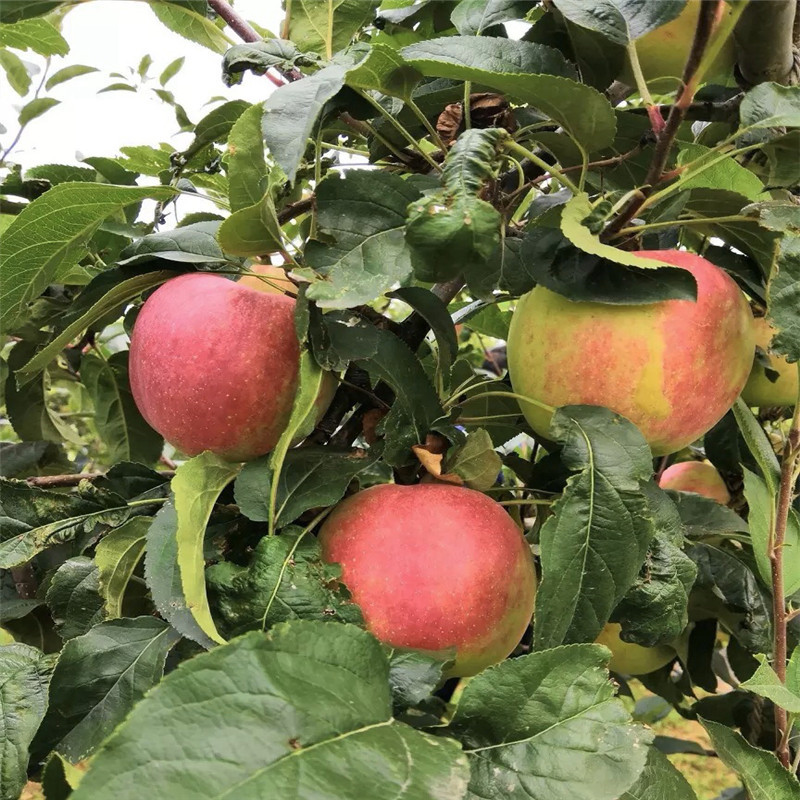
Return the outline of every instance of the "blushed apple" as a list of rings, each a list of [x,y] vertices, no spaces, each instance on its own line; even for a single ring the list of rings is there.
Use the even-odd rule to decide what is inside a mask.
[[[742,393],[742,398],[749,406],[794,406],[798,396],[798,365],[787,361],[785,357],[769,353],[769,344],[776,331],[764,318],[754,318],[755,343],[768,354],[771,369],[778,373],[778,379],[773,382],[767,376],[764,368],[758,360],[754,361],[750,375]]]
[[[604,645],[611,650],[612,655],[609,665],[611,671],[624,675],[644,675],[659,669],[672,661],[677,655],[675,649],[667,645],[658,645],[654,647],[647,647],[623,641],[620,637],[621,625],[614,623],[607,623],[595,642]]]
[[[710,462],[688,461],[671,465],[662,474],[659,480],[659,486],[663,489],[694,493],[704,496],[724,505],[730,502],[730,496],[726,484],[717,470]]]

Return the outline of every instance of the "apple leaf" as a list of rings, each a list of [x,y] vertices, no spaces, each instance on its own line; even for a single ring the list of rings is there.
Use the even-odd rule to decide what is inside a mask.
[[[314,619],[326,622],[363,623],[360,610],[353,602],[343,584],[339,582],[340,567],[321,562],[319,541],[298,528],[291,528],[276,536],[262,538],[254,550],[250,563],[245,568],[226,561],[209,567],[206,572],[208,590],[214,612],[226,634],[232,637],[250,630],[266,630],[278,623],[294,619]]]
[[[513,20],[524,19],[533,6],[532,0],[460,0],[451,13],[451,19],[459,34],[467,36],[479,35],[488,28]]]
[[[755,673],[747,680],[740,684],[740,688],[747,690],[771,700],[777,705],[793,715],[800,714],[800,646],[794,650],[786,669],[786,682],[782,682],[763,654],[754,654],[759,663]]]
[[[502,467],[502,460],[494,448],[493,443],[487,431],[479,427],[468,435],[465,443],[448,454],[444,471],[448,473],[452,473],[461,478],[466,486],[479,491],[485,491],[495,485]]]
[[[691,786],[680,772],[660,750],[653,746],[648,749],[645,767],[635,784],[620,796],[619,800],[697,800],[697,796]],[[705,756],[705,750],[700,753]]]
[[[764,82],[754,87],[747,92],[740,106],[740,124],[742,128],[780,128],[784,127],[795,128],[800,127],[800,87],[794,86],[785,86],[772,82]]]
[[[229,794],[299,800],[325,792],[342,800],[402,796],[411,800],[451,800],[464,796],[468,779],[467,761],[455,742],[418,731],[392,718],[388,661],[378,641],[355,626],[298,620],[277,626],[266,635],[256,631],[182,664],[139,704],[94,758],[73,800],[133,800],[145,795],[185,800]],[[139,768],[156,760],[161,769]]]
[[[661,0],[657,3],[643,3],[636,0],[602,0],[588,4],[579,0],[558,0],[558,10],[568,20],[582,27],[597,31],[615,44],[624,45],[677,18],[686,5],[686,0]]]
[[[442,683],[444,670],[452,660],[443,659],[440,653],[432,654],[414,650],[392,649],[390,657],[390,666],[389,679],[395,712],[417,705],[433,694],[437,687]]]
[[[751,411],[740,397],[736,401],[732,408],[739,430],[749,450],[759,467],[766,483],[772,503],[777,499],[780,480],[781,470],[771,442]]]
[[[93,560],[83,555],[66,560],[53,575],[47,590],[46,601],[52,615],[56,630],[63,640],[67,640],[85,634],[95,625],[103,621],[105,617],[102,598],[99,593],[99,571]]]
[[[25,207],[4,233],[2,253],[0,257],[0,282],[3,286],[4,299],[0,320],[5,330],[18,319],[27,304],[41,293],[57,274],[79,260],[82,248],[104,219],[124,207],[147,198],[166,200],[174,196],[175,190],[169,187],[124,187],[93,183],[65,183],[54,187]]]
[[[749,530],[748,524],[733,510],[709,498],[689,492],[668,491],[669,495],[680,516],[687,537],[694,540],[700,540],[713,536],[729,536],[733,534],[747,534]]]
[[[314,60],[306,55],[301,53],[293,42],[283,39],[273,38],[265,40],[234,45],[226,51],[223,61],[223,80],[228,86],[232,86],[241,81],[241,73],[249,70],[258,75],[263,75],[271,67],[276,67],[288,70],[296,66],[310,65]]]
[[[258,201],[252,205],[238,210],[223,221],[218,230],[217,235],[220,245],[225,252],[240,256],[255,256],[283,250],[284,246],[283,239],[274,204],[268,192]]]
[[[264,103],[262,126],[263,137],[272,156],[285,172],[290,183],[294,182],[297,170],[303,158],[314,125],[324,105],[340,91],[344,84],[347,67],[340,65],[330,65],[303,79],[280,87],[270,95]]]
[[[148,528],[152,523],[152,518],[140,516],[130,519],[104,536],[96,548],[95,559],[99,572],[99,591],[104,600],[107,617],[112,619],[122,617],[122,604],[126,588],[134,571],[144,552]]]
[[[0,750],[0,784],[3,800],[18,798],[26,782],[29,756],[29,746],[46,712],[48,701],[48,684],[55,660],[55,655],[45,655],[38,649],[22,643],[11,643],[0,647],[0,722],[3,728],[3,746]]]
[[[58,55],[63,56],[68,54],[70,46],[55,26],[47,20],[40,18],[34,18],[0,26],[0,45],[21,50],[31,50],[45,57]],[[58,72],[47,81],[46,88],[49,89],[56,84],[52,82]],[[59,72],[76,69],[80,64],[65,68]],[[93,68],[80,67],[85,70],[98,71]]]
[[[331,175],[321,182],[317,191],[317,228],[319,240],[313,239],[306,244],[305,253],[307,267],[293,270],[293,274],[310,282],[306,295],[322,308],[342,309],[371,301],[411,274],[410,254],[403,235],[408,205],[420,195],[411,182],[391,173],[353,170],[343,176]]]
[[[147,4],[152,9],[159,21],[169,29],[184,38],[201,45],[219,54],[223,53],[231,46],[232,42],[223,31],[205,16],[192,9],[186,3],[165,2],[158,0],[153,0]]]
[[[372,45],[366,57],[353,68],[348,71],[346,81],[347,85],[358,89],[375,90],[387,95],[406,99],[410,97],[414,88],[422,78],[422,74],[406,62],[397,50],[385,44],[376,43]]]
[[[252,106],[244,100],[231,100],[215,108],[199,121],[194,128],[194,140],[182,154],[183,159],[188,160],[208,145],[215,142],[223,143],[227,141],[230,132],[240,116]]]
[[[261,119],[264,111],[262,103],[257,103],[245,110],[235,122],[229,133],[227,154],[228,192],[231,211],[235,212],[258,203],[264,194],[267,178],[267,167],[264,152],[264,143],[261,130]]]
[[[78,64],[74,64],[57,71],[46,81],[46,89],[49,90],[55,86],[81,76],[99,71],[97,68]]]
[[[793,362],[800,361],[800,293],[800,236],[787,235],[782,238],[778,249],[774,268],[768,285],[769,307],[769,315],[779,328],[779,332],[772,341],[771,349],[777,353],[785,355]]]
[[[752,746],[737,732],[722,724],[701,718],[700,721],[710,737],[713,748],[722,762],[739,774],[752,800],[800,800],[800,785],[796,777],[782,767],[773,753]]]
[[[331,59],[332,55],[346,48],[360,28],[373,19],[381,0],[332,0],[324,4],[310,0],[298,0],[291,6],[291,13],[287,18],[288,29],[285,35],[303,52],[315,52],[324,58]]]
[[[178,551],[177,536],[178,522],[173,498],[171,496],[155,516],[147,531],[145,563],[145,579],[157,610],[181,635],[210,650],[216,642],[202,629],[188,605],[183,586],[178,561]]]
[[[173,629],[162,620],[148,616],[102,622],[83,635],[69,640],[62,650],[50,684],[49,704],[45,720],[32,748],[35,753],[44,753],[54,748],[74,764],[90,755],[126,716],[137,701],[162,678],[166,655],[179,638]]]
[[[565,643],[594,640],[610,617],[612,610],[636,580],[654,533],[654,523],[651,509],[640,487],[652,474],[650,450],[636,427],[626,419],[606,409],[584,406],[567,406],[555,412],[551,426],[551,436],[565,446],[560,456],[565,466],[576,473],[568,479],[564,494],[552,507],[554,514],[545,522],[540,535],[542,582],[536,597],[534,640],[537,650]]]
[[[609,652],[601,646],[581,644],[554,648],[508,660],[474,677],[465,687],[448,731],[462,742],[471,764],[470,795],[491,800],[529,800],[533,797],[547,797],[553,800],[614,800],[634,783],[643,769],[652,732],[633,723],[621,699],[617,698],[604,666]]]
[[[577,82],[575,70],[556,49],[547,46],[502,38],[486,37],[450,36],[413,44],[400,51],[406,60],[429,77],[440,77],[473,82],[500,92],[516,102],[530,104],[563,126],[581,147],[590,152],[608,147],[614,140],[616,121],[613,109],[607,99],[595,89]]]
[[[4,70],[7,81],[10,86],[20,97],[24,97],[29,92],[31,85],[31,77],[27,70],[23,61],[13,52],[4,48],[0,48],[0,66]]]
[[[213,508],[221,492],[235,477],[241,469],[240,465],[225,461],[207,450],[179,466],[171,483],[177,520],[176,540],[177,548],[176,558],[186,603],[199,627],[212,640],[221,644],[224,640],[217,631],[210,613],[205,585],[205,566],[203,550],[206,528]]]
[[[696,143],[680,142],[678,148],[677,166],[682,168],[691,163],[692,167],[681,180],[681,189],[706,188],[715,189],[721,187],[755,201],[766,189],[755,174],[731,157],[719,160],[719,153],[712,149]],[[705,163],[712,163],[712,165],[705,167]]]

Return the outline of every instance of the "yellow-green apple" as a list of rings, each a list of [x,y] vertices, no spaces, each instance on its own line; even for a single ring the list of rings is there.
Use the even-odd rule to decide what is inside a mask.
[[[751,312],[742,292],[728,275],[707,260],[685,251],[640,251],[638,255],[689,270],[697,282],[697,301],[672,300],[640,305],[618,305],[572,301],[539,285],[519,301],[510,326],[508,345],[509,372],[516,393],[535,402],[520,401],[524,414],[536,433],[547,437],[552,412],[547,408],[573,404],[605,406],[631,420],[641,431],[656,455],[675,452],[703,435],[728,411],[744,385],[752,363],[754,348]]]
[[[135,321],[130,352],[130,383],[135,402],[146,421],[169,442],[189,456],[209,450],[231,461],[249,460],[272,450],[288,422],[298,381],[299,348],[294,325],[294,301],[286,296],[255,291],[216,274],[192,273],[170,279],[147,299]],[[321,393],[320,406],[330,401],[330,393]]]
[[[749,406],[794,406],[798,396],[798,365],[787,361],[784,357],[769,353],[769,344],[776,331],[764,318],[754,318],[755,343],[768,353],[771,369],[779,373],[775,383],[769,380],[762,365],[755,359],[748,381],[742,391],[742,398]]]
[[[250,266],[249,270],[254,275],[246,275],[238,281],[239,285],[268,293],[281,294],[288,292],[296,294],[297,286],[288,278],[284,269],[280,267],[257,262]]]
[[[677,656],[675,649],[667,645],[658,645],[654,647],[645,647],[624,641],[620,638],[621,626],[616,623],[607,623],[595,642],[604,645],[611,651],[612,655],[609,665],[610,670],[623,675],[644,675],[659,669],[667,664]]]
[[[700,0],[689,0],[678,17],[635,40],[635,47],[644,78],[653,91],[671,91],[681,79],[692,44],[699,17]],[[719,47],[718,52],[702,79],[706,81],[727,84],[733,77],[733,67],[735,63],[735,47],[733,36],[729,35],[722,39],[724,33],[719,24],[734,12],[729,3],[722,3],[718,23],[708,45],[708,50]],[[630,86],[636,86],[630,63],[626,62],[625,68],[619,79]]]
[[[669,489],[702,495],[724,505],[730,502],[730,495],[726,485],[717,469],[710,462],[688,461],[675,464],[665,469],[659,480],[659,486],[664,489]]]
[[[368,629],[388,645],[434,652],[455,648],[455,663],[448,674],[455,676],[472,675],[508,656],[520,640],[531,618],[537,584],[530,548],[516,525],[502,507],[476,490],[445,484],[421,484],[410,486],[387,484],[369,488],[342,501],[324,523],[319,536],[324,560],[341,564],[343,581],[362,610]]]

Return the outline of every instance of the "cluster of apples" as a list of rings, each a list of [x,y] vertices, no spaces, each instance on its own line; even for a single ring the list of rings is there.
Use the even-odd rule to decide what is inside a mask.
[[[751,401],[792,402],[797,390],[796,371],[786,363],[772,362],[782,372],[779,382],[771,383],[753,357],[755,340],[765,347],[771,332],[764,320],[754,322],[747,301],[733,280],[706,259],[678,250],[638,254],[689,270],[698,284],[697,302],[674,300],[638,306],[574,302],[539,286],[518,302],[508,340],[510,375],[517,392],[533,401],[521,403],[528,421],[539,434],[547,435],[552,407],[575,403],[607,406],[635,422],[656,453],[675,452],[702,435],[724,415],[747,382]],[[478,491],[444,484],[388,485],[367,488],[340,503],[319,531],[324,559],[341,565],[343,579],[362,610],[369,629],[389,645],[455,655],[450,675],[467,677],[508,656],[518,644],[533,614],[537,578],[529,546],[518,527],[500,505]],[[129,372],[134,399],[148,422],[188,456],[208,449],[229,460],[248,460],[271,451],[286,426],[297,384],[299,349],[294,326],[292,284],[278,268],[262,266],[259,274],[235,282],[207,273],[191,273],[170,280],[147,299],[134,325]],[[675,657],[672,647],[644,648],[621,641],[619,625],[608,625],[599,639],[613,651],[612,669],[633,675],[653,670]],[[669,468],[660,479],[662,487],[703,493],[723,503],[729,500],[723,480],[710,464],[690,462]],[[321,414],[330,394],[318,403]]]

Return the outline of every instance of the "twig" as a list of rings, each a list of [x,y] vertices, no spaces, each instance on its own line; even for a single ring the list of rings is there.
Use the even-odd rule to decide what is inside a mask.
[[[228,25],[240,38],[247,42],[252,42],[261,41],[262,37],[249,24],[245,19],[234,10],[226,0],[208,0],[210,6]]]
[[[58,475],[38,476],[32,476],[25,479],[25,481],[28,485],[40,488],[57,488],[78,486],[83,480],[93,481],[98,479],[104,477],[106,473],[100,472],[92,473],[75,473]],[[175,474],[174,470],[164,470],[157,473],[166,479],[171,479]]]
[[[290,220],[307,212],[312,209],[315,201],[315,196],[302,199],[283,208],[277,214],[277,218],[280,225],[284,224]]]
[[[704,101],[691,103],[685,110],[684,120],[735,122],[738,117],[738,111],[745,93],[740,93],[725,101],[721,102]],[[645,108],[631,108],[626,111],[634,115],[643,115],[647,113]],[[659,105],[659,113],[668,115],[673,105]]]
[[[663,128],[658,135],[654,153],[642,191],[632,198],[603,232],[602,237],[606,241],[622,229],[634,218],[653,188],[662,178],[668,157],[679,128],[685,117],[686,111],[691,104],[699,82],[698,69],[714,28],[714,23],[718,16],[721,0],[706,1],[701,3],[697,26],[692,45],[683,73],[682,82]]]

